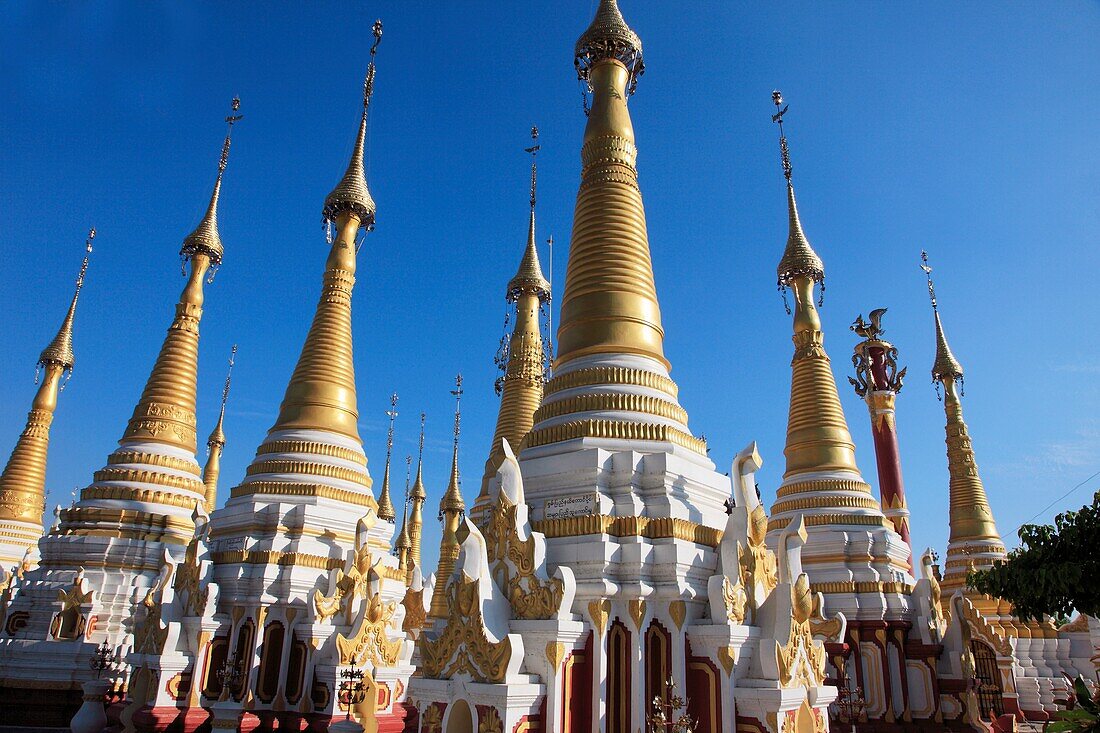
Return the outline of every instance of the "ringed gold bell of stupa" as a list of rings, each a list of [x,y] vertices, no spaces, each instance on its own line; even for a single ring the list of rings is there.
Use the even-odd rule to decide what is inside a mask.
[[[947,596],[966,585],[966,576],[971,570],[988,568],[996,561],[1005,559],[1006,550],[998,532],[976,461],[969,431],[963,416],[961,397],[964,369],[952,351],[945,335],[938,307],[938,302],[926,253],[922,252],[922,268],[927,276],[929,296],[933,311],[936,345],[935,357],[931,373],[933,383],[943,388],[943,402],[946,418],[946,439],[949,476],[949,513],[950,535],[941,585]]]
[[[50,430],[59,393],[71,374],[75,363],[73,348],[73,326],[77,303],[83,284],[96,232],[94,228],[89,231],[86,243],[86,253],[80,268],[69,308],[55,337],[42,352],[37,363],[44,372],[27,417],[26,424],[0,476],[0,570],[6,571],[23,563],[25,555],[29,561],[37,560],[37,543],[44,530],[42,520],[46,498],[46,472]]]
[[[902,616],[908,605],[908,594],[913,582],[908,566],[909,548],[888,520],[856,464],[855,447],[843,412],[829,358],[825,350],[823,329],[815,291],[819,285],[824,288],[825,265],[804,234],[792,182],[789,150],[782,126],[787,109],[779,92],[772,93],[777,112],[772,119],[780,125],[780,142],[787,197],[788,237],[777,271],[778,286],[793,295],[793,354],[789,413],[785,448],[786,468],[770,513],[769,542],[777,540],[780,532],[801,513],[810,537],[802,552],[802,564],[810,579],[812,590],[826,593],[826,606],[830,612],[842,611],[852,620]]]
[[[533,425],[535,413],[542,401],[546,374],[547,354],[540,327],[540,314],[551,302],[551,285],[543,273],[536,242],[535,216],[537,171],[534,155],[539,151],[537,128],[532,128],[532,138],[537,142],[526,150],[532,154],[529,221],[526,245],[516,274],[507,284],[505,298],[510,307],[516,309],[511,333],[503,336],[496,361],[504,373],[498,378],[497,388],[501,398],[494,435],[482,478],[480,492],[470,512],[472,520],[482,527],[495,492],[497,472],[505,457],[502,439],[506,439],[509,445],[520,446]]]

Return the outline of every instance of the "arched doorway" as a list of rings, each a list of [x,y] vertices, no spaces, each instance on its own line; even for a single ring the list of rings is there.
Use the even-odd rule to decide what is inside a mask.
[[[459,700],[449,705],[446,733],[473,733],[474,728],[472,712],[468,703],[464,700]]]
[[[995,654],[990,646],[981,641],[975,639],[970,641],[970,649],[974,659],[976,686],[976,693],[979,705],[979,716],[986,717],[999,716],[1004,714],[1003,703],[1003,689],[1001,685],[1001,678]]]

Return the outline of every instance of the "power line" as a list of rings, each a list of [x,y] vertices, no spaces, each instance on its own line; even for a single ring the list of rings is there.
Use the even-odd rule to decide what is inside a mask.
[[[1034,520],[1043,514],[1052,507],[1098,476],[1100,476],[1100,469],[1087,478],[1077,484],[1062,495],[1051,502],[1032,517],[1017,527],[1014,533],[1017,534],[1024,525],[1029,524]],[[1007,534],[1002,534],[1000,539],[1004,540]]]

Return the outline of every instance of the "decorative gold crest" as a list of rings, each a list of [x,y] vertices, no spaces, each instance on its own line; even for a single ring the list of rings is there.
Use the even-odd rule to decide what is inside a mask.
[[[686,603],[682,600],[675,600],[669,603],[669,613],[678,630],[682,629],[683,624],[686,617]]]
[[[460,673],[468,673],[477,682],[504,683],[512,651],[510,639],[506,638],[493,642],[486,636],[480,603],[479,582],[461,573],[448,583],[445,593],[449,614],[445,627],[437,638],[432,639],[425,635],[419,639],[424,676],[433,679],[449,679]]]
[[[591,601],[588,605],[588,611],[598,637],[602,637],[610,615],[611,603],[608,599],[598,599]]]

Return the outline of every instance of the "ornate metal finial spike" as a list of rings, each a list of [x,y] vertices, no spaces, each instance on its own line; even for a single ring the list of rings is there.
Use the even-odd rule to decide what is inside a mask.
[[[238,348],[238,344],[232,344],[231,353],[228,362],[228,368],[223,390],[221,404],[222,411],[224,412],[230,390],[232,371],[235,364],[235,358]]]
[[[405,500],[406,506],[409,502],[410,498],[411,474],[412,454],[407,454],[405,460],[407,467],[407,471],[405,491]]]
[[[398,394],[395,392],[391,394],[390,402],[391,408],[384,413],[389,417],[389,425],[387,439],[387,463],[392,450],[393,445],[394,425],[395,419],[398,415],[396,408],[398,401]]]
[[[779,127],[781,153],[784,175],[789,185],[791,181],[792,170],[790,160],[789,149],[783,128],[783,118],[788,110],[789,105],[785,104],[783,99],[782,94],[779,90],[772,91],[772,101],[778,111],[772,117],[773,123],[777,123]]]
[[[228,127],[226,136],[224,141],[218,168],[220,175],[226,168],[230,149],[232,128],[235,123],[243,118],[243,114],[235,114],[240,108],[240,96],[235,96],[231,103],[231,107],[232,113],[225,118]]]
[[[184,263],[199,254],[206,254],[211,260],[212,267],[208,282],[212,282],[217,266],[221,264],[224,251],[217,225],[217,210],[223,174],[227,166],[231,143],[231,137],[234,124],[244,118],[242,114],[236,114],[240,108],[240,98],[235,96],[231,102],[231,114],[225,118],[227,129],[220,155],[216,180],[206,212],[196,229],[185,238],[180,253]]]
[[[928,265],[928,259],[927,252],[921,249],[921,269],[926,275],[927,281],[927,285],[932,306],[934,311],[938,311],[938,304],[935,293],[934,283],[931,275],[933,268]]]
[[[351,158],[343,177],[334,189],[326,196],[322,211],[322,224],[326,231],[326,239],[332,244],[332,225],[341,213],[350,212],[356,215],[359,221],[359,226],[367,231],[373,231],[376,221],[376,205],[367,186],[364,162],[366,133],[369,105],[373,92],[375,76],[375,55],[382,36],[382,23],[377,19],[372,28],[375,40],[370,49],[370,59],[363,85],[363,107],[358,131]]]
[[[539,136],[539,132],[537,126],[532,126],[531,131],[531,137],[534,143],[531,147],[525,148],[525,152],[529,153],[532,159],[531,170],[530,199],[530,207],[533,212],[537,201],[536,200],[537,166],[536,162],[537,154],[541,147],[537,142]]]
[[[920,267],[926,276],[929,295],[933,310],[936,335],[936,353],[932,371],[932,379],[937,388],[937,394],[939,389],[939,382],[948,380],[959,382],[960,392],[963,388],[962,382],[964,375],[962,366],[953,354],[945,336],[938,308],[938,302],[935,292],[935,287],[931,275],[933,268],[928,265],[927,253],[922,249]]]
[[[216,446],[224,446],[226,442],[224,430],[224,420],[227,402],[230,390],[232,373],[238,346],[233,343],[228,361],[228,367],[222,393],[219,415],[216,424],[207,441],[208,453]],[[216,482],[216,473],[214,480]]]
[[[93,242],[97,233],[93,226],[88,233],[85,244],[85,253],[75,281],[75,286],[69,308],[58,332],[50,343],[41,353],[36,368],[35,384],[39,379],[39,369],[50,364],[60,365],[65,375],[65,379],[59,390],[64,389],[72,373],[75,361],[73,349],[73,325],[77,303],[83,286],[93,247]]]
[[[373,88],[375,73],[375,64],[374,59],[378,47],[382,39],[383,25],[381,20],[377,18],[372,27],[372,32],[375,39],[369,51],[371,59],[368,68],[367,74],[364,83],[364,99],[363,103],[365,111],[368,106],[373,93]]]
[[[420,413],[420,427],[418,451],[418,461],[422,461],[425,438],[424,439],[425,431],[425,426],[426,414],[423,412]]]
[[[463,379],[461,373],[456,375],[455,382],[456,388],[449,392],[455,396],[456,401],[454,425],[454,441],[455,449],[457,450],[460,432],[461,414],[461,410],[460,403],[463,392],[462,385]]]

